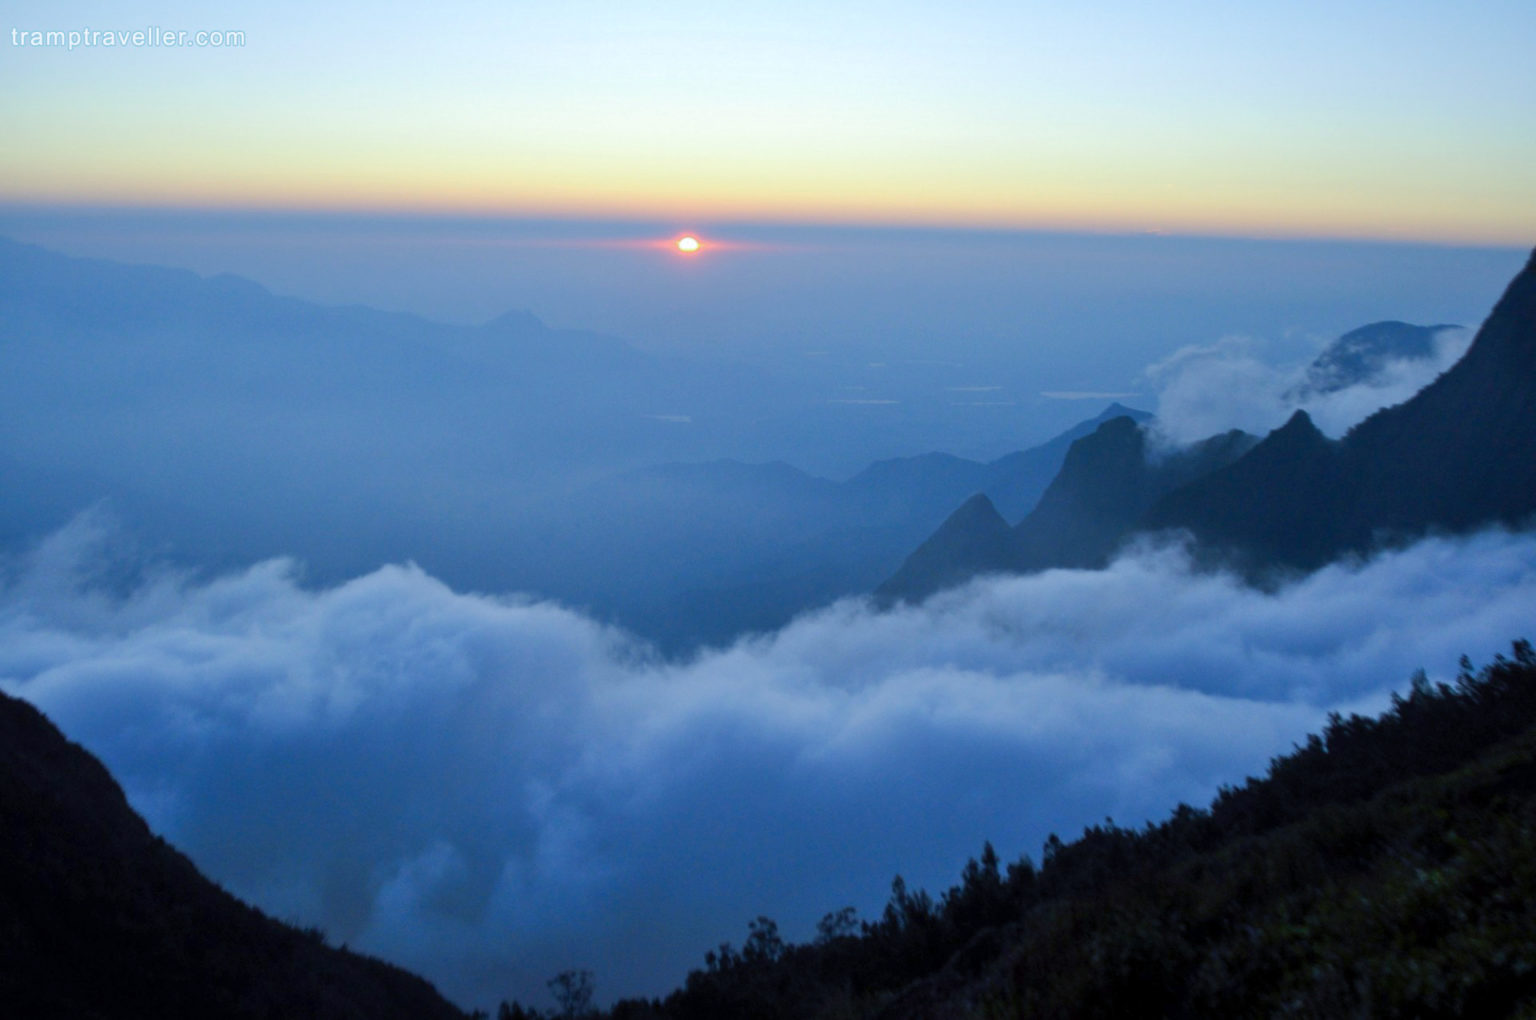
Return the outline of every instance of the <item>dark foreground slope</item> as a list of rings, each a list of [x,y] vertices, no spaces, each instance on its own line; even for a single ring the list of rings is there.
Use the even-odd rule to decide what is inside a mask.
[[[78,1018],[396,1018],[418,1020],[464,1017],[424,980],[378,960],[326,946],[318,932],[304,932],[266,917],[205,879],[184,856],[150,832],[105,768],[79,746],[68,742],[42,714],[26,703],[0,693],[0,1016]]]
[[[619,1002],[609,1016],[677,1020],[864,1018],[932,1020],[1019,1017],[1495,1017],[1536,1015],[1536,656],[1520,641],[1513,652],[1475,674],[1467,662],[1454,685],[1431,685],[1420,676],[1381,718],[1333,717],[1323,734],[1272,763],[1267,776],[1221,792],[1207,811],[1181,805],[1166,822],[1139,830],[1106,824],[1065,845],[1052,836],[1039,869],[1027,857],[1003,869],[989,847],[937,901],[898,882],[882,918],[859,925],[829,914],[814,944],[785,945],[767,919],[755,921],[744,947],[712,952],[682,988],[661,1002]]]

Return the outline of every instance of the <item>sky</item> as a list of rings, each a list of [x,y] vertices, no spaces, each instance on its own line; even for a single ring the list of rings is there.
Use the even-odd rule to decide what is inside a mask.
[[[1536,7],[1519,0],[1291,3],[937,3],[461,2],[432,5],[340,3],[124,4],[26,1],[9,4],[0,31],[1,200],[25,202],[408,210],[668,220],[790,220],[1284,236],[1371,237],[1462,243],[1526,243],[1536,231],[1536,136],[1530,132]],[[243,32],[239,46],[34,46],[31,31]]]

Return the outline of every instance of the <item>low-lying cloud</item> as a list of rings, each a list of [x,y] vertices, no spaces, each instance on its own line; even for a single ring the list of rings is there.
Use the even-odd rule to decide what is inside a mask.
[[[1337,438],[1377,410],[1404,402],[1458,361],[1473,340],[1471,331],[1447,327],[1436,335],[1433,355],[1426,358],[1404,358],[1388,361],[1364,381],[1326,393],[1307,387],[1307,363],[1276,366],[1263,359],[1263,343],[1247,337],[1226,337],[1212,344],[1186,346],[1146,370],[1146,378],[1157,394],[1157,430],[1168,440],[1179,445],[1193,442],[1235,427],[1261,436],[1283,424],[1297,410],[1305,410],[1324,433]]]
[[[1138,823],[1258,770],[1338,708],[1376,708],[1420,666],[1443,678],[1463,652],[1484,658],[1530,630],[1536,595],[1536,538],[1493,532],[1462,540],[1433,539],[1360,565],[1331,567],[1269,595],[1191,568],[1179,547],[1139,547],[1105,570],[990,579],[887,614],[845,601],[774,634],[668,663],[624,635],[553,604],[455,592],[412,566],[390,566],[332,588],[306,589],[295,564],[278,560],[210,580],[149,570],[124,593],[92,580],[119,540],[99,516],[85,516],[10,568],[0,598],[0,686],[35,703],[111,767],[148,820],[224,885],[267,909],[425,973],[462,1004],[488,1006],[508,995],[542,1001],[544,979],[567,966],[593,969],[604,997],[664,991],[718,941],[742,939],[747,919],[766,913],[802,939],[822,914],[847,904],[878,912],[894,874],[936,890],[989,838],[1007,858],[1106,817]]]

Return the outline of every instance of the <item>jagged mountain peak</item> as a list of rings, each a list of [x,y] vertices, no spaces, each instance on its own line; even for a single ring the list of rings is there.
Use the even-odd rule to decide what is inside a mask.
[[[1306,410],[1298,409],[1291,416],[1284,425],[1270,433],[1265,442],[1272,442],[1276,445],[1304,445],[1313,446],[1330,442],[1316,425]]]
[[[953,534],[942,544],[936,535],[880,590],[914,599],[985,570],[1102,565],[1133,530],[1183,529],[1195,535],[1203,557],[1225,560],[1253,575],[1319,567],[1337,558],[1441,528],[1460,530],[1498,522],[1518,526],[1536,517],[1536,257],[1514,278],[1460,361],[1410,400],[1374,414],[1337,442],[1328,438],[1302,409],[1258,443],[1244,434],[1228,434],[1148,462],[1146,433],[1131,417],[1111,417],[1071,445],[1059,472],[1036,506],[989,562],[937,564],[936,552],[961,545]],[[1418,343],[1439,328],[1384,321],[1347,334],[1338,348],[1374,345],[1389,358],[1405,356],[1402,343]],[[970,548],[983,547],[981,526]]]
[[[1144,422],[1151,419],[1152,415],[1148,412],[1126,406],[1118,401],[1114,401],[1098,416],[1098,420],[1109,420],[1120,417],[1128,417],[1139,422]]]
[[[902,600],[917,600],[933,592],[958,584],[980,572],[993,569],[1004,569],[1011,561],[1012,530],[987,495],[978,493],[967,499],[907,560],[897,572],[874,592],[877,604],[888,606]]]
[[[1461,361],[1408,401],[1375,413],[1337,442],[1327,440],[1301,411],[1232,466],[1172,493],[1151,510],[1145,526],[1188,528],[1207,551],[1226,557],[1250,571],[1318,567],[1346,553],[1364,553],[1384,542],[1404,541],[1436,528],[1462,530],[1496,522],[1520,524],[1536,510],[1536,329],[1536,259],[1535,255],[1509,285]]]
[[[1006,529],[1007,523],[986,493],[977,493],[965,501],[946,521],[946,526],[953,524],[962,524],[966,526],[979,525],[985,527],[991,527],[1000,524]]]

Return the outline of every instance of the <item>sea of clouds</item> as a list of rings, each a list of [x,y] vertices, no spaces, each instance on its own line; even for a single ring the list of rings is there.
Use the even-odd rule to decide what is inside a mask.
[[[1497,532],[1421,543],[1259,592],[1221,574],[1195,572],[1179,545],[1140,545],[1106,569],[984,579],[918,606],[882,613],[850,600],[802,618],[779,632],[673,662],[578,613],[544,602],[457,592],[412,566],[388,566],[333,587],[305,586],[300,566],[282,559],[208,578],[132,560],[124,533],[97,511],[5,564],[0,594],[0,688],[33,702],[110,767],[147,820],[217,880],[281,918],[322,926],[332,938],[421,971],[463,1005],[492,1006],[504,996],[545,1003],[544,981],[562,968],[591,968],[602,998],[665,991],[720,940],[741,941],[748,919],[767,913],[793,938],[807,938],[821,915],[847,904],[878,913],[894,874],[938,892],[989,838],[1007,860],[1106,818],[1138,824],[1258,771],[1337,710],[1379,710],[1417,667],[1445,679],[1463,652],[1481,660],[1536,631],[1536,536]]]

